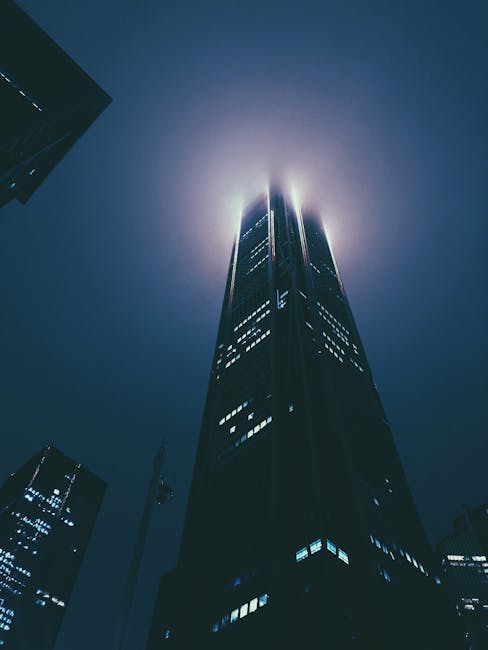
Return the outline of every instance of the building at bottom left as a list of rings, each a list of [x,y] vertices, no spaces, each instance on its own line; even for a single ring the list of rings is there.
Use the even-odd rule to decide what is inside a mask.
[[[0,489],[0,648],[35,648],[39,650],[52,650],[56,640],[106,489],[106,482],[52,446],[47,446],[29,460],[8,478]]]

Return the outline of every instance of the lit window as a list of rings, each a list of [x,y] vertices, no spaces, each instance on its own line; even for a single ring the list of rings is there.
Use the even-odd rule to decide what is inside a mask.
[[[232,611],[230,617],[230,622],[232,623],[238,620],[239,616],[239,609],[236,609]]]
[[[258,607],[258,598],[255,598],[251,600],[249,604],[249,612],[251,613],[256,611]]]
[[[300,562],[308,557],[308,551],[307,547],[304,547],[296,552],[296,561],[299,562]]]
[[[259,607],[265,606],[268,602],[268,594],[264,594],[259,597]]]
[[[247,602],[240,607],[240,618],[247,616],[249,607]]]
[[[349,559],[348,555],[344,550],[340,549],[338,549],[338,558],[344,562],[344,563],[349,564]]]
[[[326,545],[328,551],[335,554],[337,553],[337,548],[335,544],[330,540],[327,540]]]
[[[310,553],[313,554],[317,553],[318,552],[322,549],[322,541],[319,539],[310,544]]]

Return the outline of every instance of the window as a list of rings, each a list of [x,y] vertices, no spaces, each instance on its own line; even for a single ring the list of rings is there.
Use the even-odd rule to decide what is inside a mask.
[[[322,541],[319,539],[310,544],[310,553],[313,554],[317,553],[318,552],[322,549]]]
[[[229,623],[234,623],[250,614],[256,612],[258,608],[265,606],[269,600],[268,594],[262,594],[261,596],[255,597],[248,602],[243,603],[241,606],[233,610],[230,614],[227,614],[221,619],[220,624],[218,621],[212,625],[212,632],[217,632]]]
[[[301,549],[299,549],[296,553],[296,561],[299,562],[307,558],[308,556],[308,549],[309,548],[305,547]]]
[[[261,607],[265,606],[268,602],[268,594],[264,594],[259,597],[259,607]]]

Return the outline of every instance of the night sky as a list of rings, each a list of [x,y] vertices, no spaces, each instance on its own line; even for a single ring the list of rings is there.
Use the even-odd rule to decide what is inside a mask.
[[[486,2],[364,0],[355,2],[128,0],[22,0],[19,4],[112,96],[114,101],[24,206],[13,202],[0,212],[0,378],[2,446],[0,477],[5,477],[49,441],[108,481],[109,487],[62,630],[57,650],[108,648],[154,456],[163,435],[167,445],[167,476],[178,496],[155,512],[132,619],[129,648],[143,649],[159,577],[176,559],[239,203],[262,191],[270,173],[295,183],[302,198],[322,210],[352,307],[416,502],[432,542],[444,534],[463,503],[478,504],[488,499],[486,377],[488,146],[488,6]]]

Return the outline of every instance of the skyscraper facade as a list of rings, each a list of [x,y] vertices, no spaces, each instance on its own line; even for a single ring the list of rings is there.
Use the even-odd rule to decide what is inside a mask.
[[[450,647],[438,615],[441,588],[434,572],[431,551],[415,508],[367,360],[322,223],[313,212],[303,212],[298,203],[273,190],[259,198],[244,211],[232,253],[178,566],[162,580],[148,643],[150,650],[172,643],[174,648],[297,648],[426,649]]]
[[[53,447],[46,447],[16,472],[11,475],[0,489],[0,647],[15,650],[51,650],[54,645],[95,521],[106,487],[102,480]]]
[[[0,5],[0,102],[2,118],[0,122],[0,207],[15,198],[25,203],[50,172],[85,131],[107,106],[111,99],[50,37],[11,0],[1,0]]]
[[[466,646],[469,650],[485,650],[488,646],[488,503],[478,507],[465,507],[464,513],[454,521],[453,531],[438,544],[438,551],[442,565],[443,579],[450,593],[452,606],[456,610],[465,630]]]

